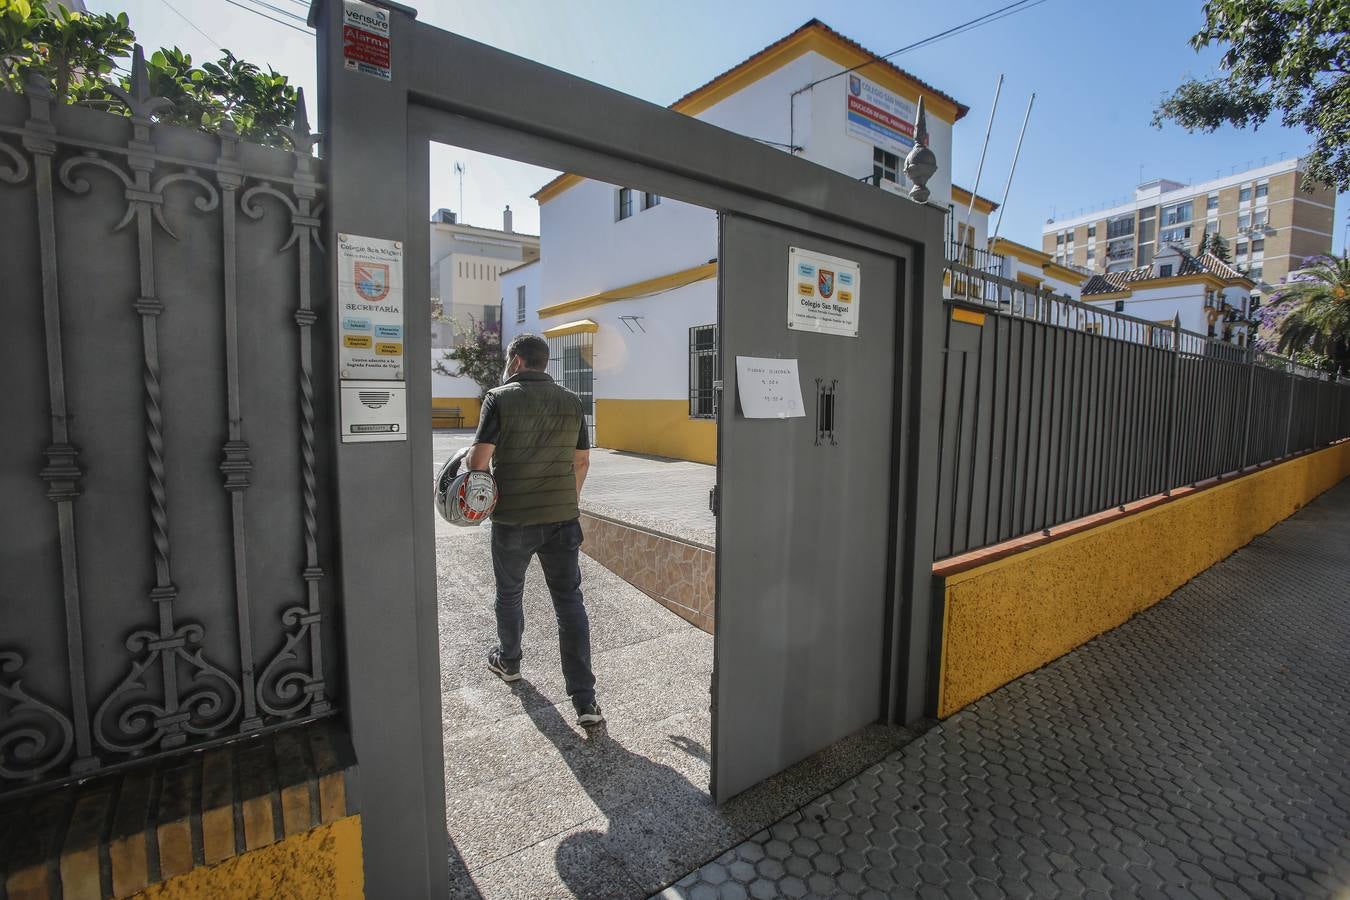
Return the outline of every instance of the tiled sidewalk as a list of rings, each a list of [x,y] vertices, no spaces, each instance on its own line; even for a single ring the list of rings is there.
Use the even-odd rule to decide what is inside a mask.
[[[1350,897],[1350,480],[1130,622],[1058,661],[984,698],[869,769],[682,879],[661,897],[713,898],[835,896],[896,897]]]

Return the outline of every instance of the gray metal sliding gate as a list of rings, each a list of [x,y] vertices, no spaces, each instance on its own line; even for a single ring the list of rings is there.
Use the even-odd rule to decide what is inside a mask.
[[[344,0],[322,0],[314,5],[320,38],[321,121],[329,174],[328,240],[343,234],[386,240],[403,251],[405,358],[425,359],[430,351],[427,204],[431,140],[646,190],[716,210],[723,216],[723,280],[744,289],[721,342],[725,374],[739,355],[795,355],[803,361],[803,391],[810,397],[817,375],[837,381],[836,444],[819,448],[803,423],[745,422],[730,394],[720,404],[720,450],[724,455],[714,715],[715,795],[724,798],[871,720],[909,720],[925,713],[932,664],[931,519],[909,511],[932,506],[936,445],[937,394],[937,356],[922,350],[939,342],[943,211],[891,196],[746,138],[416,22],[412,10],[383,2],[377,22],[353,25],[366,33],[350,67],[344,54]],[[425,474],[431,470],[429,420],[409,414],[407,442],[338,443],[336,457],[348,715],[360,770],[367,890],[373,895],[441,895],[446,891],[444,803],[432,509]],[[846,256],[865,267],[860,338],[787,334],[788,246]],[[430,373],[414,368],[405,373],[408,410],[429,407]],[[786,579],[777,566],[791,552],[795,562]],[[341,388],[336,366],[327,389]]]

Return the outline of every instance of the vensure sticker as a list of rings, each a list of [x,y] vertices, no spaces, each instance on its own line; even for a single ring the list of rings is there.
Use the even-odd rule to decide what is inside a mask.
[[[343,56],[345,69],[357,71],[387,80],[391,78],[391,52],[389,11],[357,0],[344,0],[343,40]]]

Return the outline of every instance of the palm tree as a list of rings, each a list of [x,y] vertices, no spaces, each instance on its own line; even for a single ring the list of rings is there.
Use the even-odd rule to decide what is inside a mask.
[[[1307,350],[1324,356],[1342,372],[1350,371],[1350,257],[1316,257],[1310,266],[1291,274],[1290,280],[1281,286],[1273,305],[1282,309],[1284,313],[1275,329],[1278,340],[1277,345],[1281,354]]]

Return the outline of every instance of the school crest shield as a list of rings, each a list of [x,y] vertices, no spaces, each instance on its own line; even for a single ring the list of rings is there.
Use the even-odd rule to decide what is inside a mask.
[[[819,293],[822,298],[828,299],[833,295],[835,287],[835,274],[832,270],[818,269],[818,289]]]
[[[850,73],[848,83],[850,93],[854,96],[860,96],[862,88],[861,77]]]
[[[361,298],[372,303],[381,302],[389,293],[390,289],[389,268],[388,264],[359,261],[354,263],[354,280],[356,291]]]

